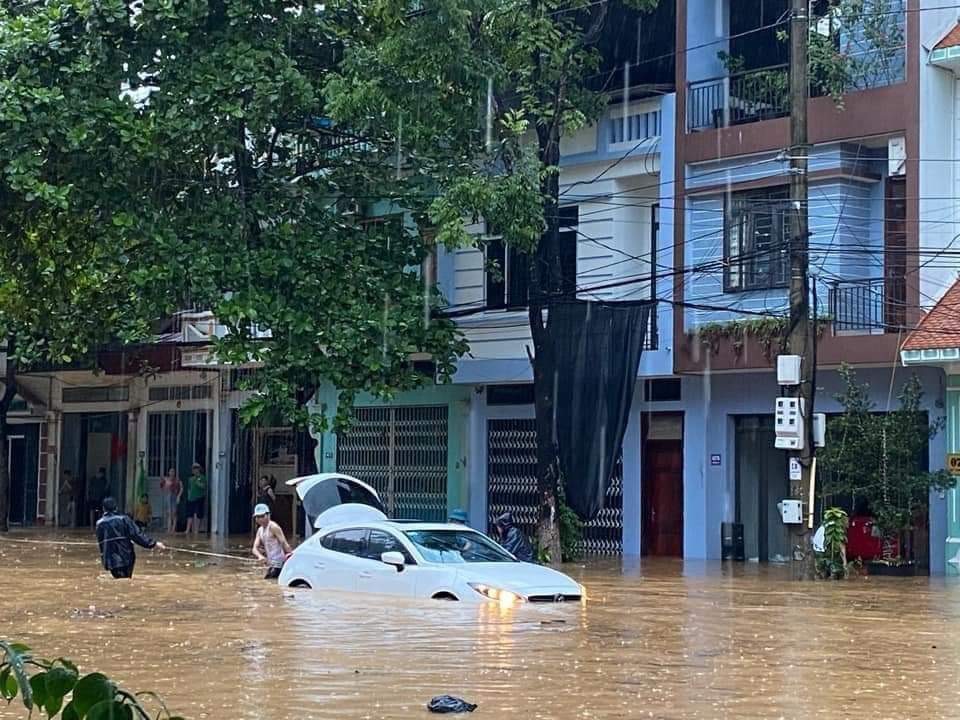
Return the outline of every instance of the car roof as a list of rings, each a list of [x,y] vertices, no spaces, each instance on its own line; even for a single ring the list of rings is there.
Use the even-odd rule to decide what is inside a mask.
[[[479,532],[475,529],[459,524],[437,523],[431,523],[416,521],[400,521],[362,522],[343,523],[326,526],[318,532],[324,535],[334,530],[347,529],[357,529],[361,528],[391,530],[399,532],[449,530],[464,532]]]

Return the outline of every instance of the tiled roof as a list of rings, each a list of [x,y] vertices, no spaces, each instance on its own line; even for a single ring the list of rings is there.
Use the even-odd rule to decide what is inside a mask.
[[[946,36],[938,42],[934,49],[939,49],[957,46],[960,46],[960,23],[956,24]]]
[[[960,279],[958,279],[931,310],[923,317],[917,326],[909,335],[902,348],[904,350],[927,350],[960,348]]]

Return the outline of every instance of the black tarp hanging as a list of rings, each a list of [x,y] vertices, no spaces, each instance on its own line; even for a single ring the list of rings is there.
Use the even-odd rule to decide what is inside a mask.
[[[601,511],[626,428],[651,309],[656,305],[651,302],[603,302],[572,300],[550,305],[548,321],[555,367],[546,374],[554,380],[555,425],[560,469],[565,481],[566,503],[586,522]]]

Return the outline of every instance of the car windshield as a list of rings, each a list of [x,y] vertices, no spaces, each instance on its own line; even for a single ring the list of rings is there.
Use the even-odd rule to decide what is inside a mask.
[[[431,563],[450,564],[489,562],[515,562],[515,559],[499,546],[478,532],[454,530],[412,530],[405,533],[406,537],[413,543],[426,561]]]

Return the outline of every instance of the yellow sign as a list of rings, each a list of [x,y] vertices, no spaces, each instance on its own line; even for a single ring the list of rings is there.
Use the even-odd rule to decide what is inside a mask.
[[[960,475],[960,453],[952,453],[947,455],[946,469],[953,475]]]

